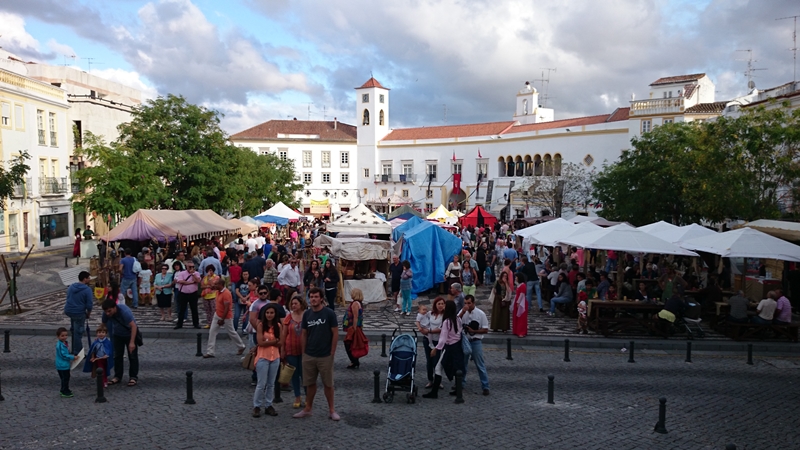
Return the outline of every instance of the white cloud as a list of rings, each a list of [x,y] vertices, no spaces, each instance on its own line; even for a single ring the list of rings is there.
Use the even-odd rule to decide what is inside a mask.
[[[133,88],[140,90],[142,93],[142,102],[158,97],[158,93],[156,89],[144,81],[139,73],[134,71],[128,71],[116,68],[110,68],[106,69],[92,69],[90,74]]]
[[[24,59],[31,59],[37,61],[42,61],[53,56],[40,52],[40,42],[27,32],[25,28],[25,20],[21,16],[14,14],[0,11],[0,23],[4,25],[0,31],[0,47]]]
[[[47,45],[59,58],[64,56],[68,58],[76,57],[78,56],[73,48],[68,45],[59,43],[55,39],[51,39],[47,41]]]

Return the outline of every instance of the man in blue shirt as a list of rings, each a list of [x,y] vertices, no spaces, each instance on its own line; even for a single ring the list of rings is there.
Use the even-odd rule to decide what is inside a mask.
[[[504,259],[508,259],[512,261],[512,263],[515,262],[518,256],[517,252],[514,248],[513,243],[512,245],[508,247],[503,251],[503,255]]]
[[[108,326],[112,341],[114,358],[114,377],[109,380],[109,385],[116,384],[121,381],[123,369],[123,356],[127,349],[129,363],[129,379],[128,386],[136,386],[138,382],[139,361],[138,354],[138,348],[141,342],[137,342],[138,327],[131,311],[128,307],[122,304],[117,305],[113,299],[106,299],[102,304],[103,312],[102,323]]]
[[[273,246],[272,245],[269,238],[266,238],[266,242],[262,248],[264,257],[269,259],[269,256],[272,251]]]
[[[214,248],[212,247],[208,247],[205,252],[206,257],[201,261],[198,271],[202,274],[206,274],[206,270],[209,265],[213,266],[215,270],[215,274],[222,276],[223,272],[221,264],[219,260],[215,255]]]
[[[131,288],[133,302],[131,307],[135,309],[138,308],[138,299],[137,274],[134,270],[134,266],[136,263],[136,259],[132,256],[132,252],[129,248],[122,251],[122,258],[120,262],[120,271],[122,275],[120,286],[120,289],[123,295],[127,295],[127,290]]]
[[[93,306],[94,299],[92,290],[89,286],[91,280],[90,273],[86,271],[81,271],[78,277],[79,281],[73,284],[68,288],[66,300],[64,308],[64,314],[70,318],[71,324],[70,330],[72,337],[72,354],[77,355],[82,350],[82,340],[85,329],[86,321],[90,316]]]

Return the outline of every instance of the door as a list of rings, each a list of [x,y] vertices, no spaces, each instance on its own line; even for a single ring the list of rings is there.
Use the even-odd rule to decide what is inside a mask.
[[[18,251],[19,236],[18,235],[18,214],[9,214],[9,233],[8,237],[9,241],[9,251],[11,252]]]
[[[28,249],[29,245],[29,230],[28,228],[29,226],[28,221],[29,223],[28,217],[29,213],[24,211],[23,216],[23,228],[24,248]]]

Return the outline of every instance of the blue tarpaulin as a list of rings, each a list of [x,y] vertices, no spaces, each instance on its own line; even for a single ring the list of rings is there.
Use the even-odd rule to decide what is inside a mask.
[[[400,260],[406,260],[410,262],[413,274],[412,293],[420,293],[432,288],[437,283],[444,282],[444,274],[448,265],[462,250],[462,243],[460,239],[432,223],[420,220],[417,225],[405,230],[402,234],[403,242]],[[394,231],[396,231],[407,224],[403,224]]]
[[[392,239],[396,242],[398,242],[403,233],[413,228],[419,224],[426,221],[417,217],[412,217],[405,222],[394,229],[392,233]]]

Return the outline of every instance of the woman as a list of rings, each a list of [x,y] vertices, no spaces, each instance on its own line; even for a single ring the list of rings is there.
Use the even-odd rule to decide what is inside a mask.
[[[510,327],[510,318],[509,314],[510,298],[513,294],[512,288],[507,283],[507,279],[504,275],[496,280],[494,287],[494,296],[491,317],[490,327],[493,332],[506,332]]]
[[[264,406],[265,414],[277,417],[277,413],[272,405],[275,389],[275,382],[280,364],[280,354],[282,330],[282,324],[278,317],[276,308],[280,305],[267,304],[263,318],[257,324],[257,341],[256,360],[257,384],[253,399],[253,417],[260,417],[260,407]]]
[[[426,314],[427,318],[427,333],[423,333],[423,343],[426,353],[426,364],[428,383],[425,387],[427,389],[433,387],[434,370],[437,360],[431,356],[431,349],[437,345],[439,340],[445,307],[445,299],[442,297],[436,297],[433,302],[432,307],[430,312]]]
[[[81,233],[81,229],[77,228],[75,232],[75,242],[74,244],[72,256],[76,258],[80,256],[80,246],[82,239]]]
[[[173,279],[173,273],[168,273],[168,267],[166,264],[162,264],[159,273],[155,275],[154,282],[155,294],[156,292],[157,305],[161,313],[161,321],[171,321],[171,306]]]
[[[294,367],[295,369],[291,382],[295,397],[293,404],[293,408],[297,409],[305,406],[302,401],[300,389],[302,378],[302,349],[301,345],[302,325],[303,314],[307,308],[305,300],[299,296],[294,296],[289,303],[290,311],[284,320],[284,327],[282,328],[281,343],[281,357],[283,362]]]
[[[346,334],[350,328],[362,329],[363,325],[363,294],[360,288],[352,288],[350,294],[352,301],[342,320],[342,329]],[[344,343],[346,353],[351,363],[351,364],[346,367],[349,369],[358,369],[360,365],[358,358],[353,357],[351,349],[352,341],[345,340]]]
[[[200,329],[197,304],[198,300],[198,285],[201,281],[201,276],[195,270],[195,266],[193,262],[187,262],[186,266],[186,270],[178,272],[174,275],[174,279],[178,293],[179,310],[178,313],[178,322],[175,329],[181,329],[187,313],[187,305],[191,310],[193,325],[195,329]],[[174,272],[180,270],[180,260],[173,263]]]
[[[430,357],[436,357],[438,352],[439,357],[435,369],[435,374],[432,389],[428,394],[424,394],[422,398],[436,399],[441,385],[443,374],[447,376],[448,380],[452,381],[455,376],[457,370],[463,370],[464,366],[463,361],[463,351],[461,342],[462,328],[461,321],[458,314],[455,302],[449,299],[445,304],[445,308],[443,316],[443,323],[439,341],[435,348],[431,350]]]
[[[304,275],[303,279],[303,283],[306,294],[311,287],[319,287],[312,282],[314,277],[314,271],[320,271],[319,260],[313,259],[310,264]]]
[[[513,308],[512,307],[513,327],[512,331],[514,335],[521,338],[527,336],[528,330],[528,308],[526,292],[527,291],[526,276],[522,273],[516,273],[516,279],[517,285]]]
[[[558,275],[556,288],[558,293],[550,301],[550,309],[548,313],[549,317],[555,317],[556,303],[570,303],[573,299],[572,289],[564,273],[559,273]]]
[[[235,304],[234,313],[234,327],[237,331],[243,312],[246,316],[250,303],[249,271],[241,271],[241,277],[236,284],[233,292]],[[242,331],[244,331],[244,326],[242,326]]]
[[[461,283],[461,273],[462,267],[459,261],[459,257],[457,255],[453,257],[453,260],[448,266],[445,273],[446,286],[445,293],[450,293],[450,286],[454,283]]]
[[[324,262],[323,278],[326,302],[328,307],[335,310],[335,304],[337,295],[339,279],[339,275],[330,258],[329,258]]]
[[[475,295],[478,278],[478,274],[476,270],[472,266],[469,262],[464,262],[463,269],[461,275],[462,292],[466,295]]]
[[[413,274],[409,260],[404,260],[401,264],[403,270],[400,279],[400,289],[402,301],[402,310],[401,314],[408,316],[410,314],[412,306],[411,292],[412,288]]]
[[[217,282],[220,277],[215,274],[215,269],[212,264],[206,268],[206,275],[202,278],[201,285],[201,295],[203,299],[204,310],[206,315],[206,320],[207,324],[202,328],[206,329],[210,328],[215,312],[215,306],[216,296],[218,292],[216,288]]]

